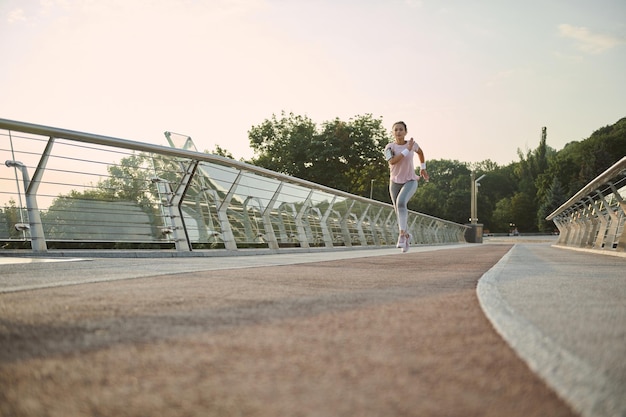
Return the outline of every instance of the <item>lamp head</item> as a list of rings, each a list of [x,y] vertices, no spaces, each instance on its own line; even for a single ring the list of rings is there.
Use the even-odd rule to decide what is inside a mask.
[[[13,167],[22,168],[26,166],[21,162],[12,160],[11,160],[7,160],[6,159],[5,164],[7,167]]]

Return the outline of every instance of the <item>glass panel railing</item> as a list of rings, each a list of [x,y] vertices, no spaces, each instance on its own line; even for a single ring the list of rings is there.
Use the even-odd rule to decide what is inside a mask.
[[[167,132],[168,147],[26,123],[0,119],[0,147],[7,162],[0,175],[0,221],[0,239],[16,247],[29,242],[34,251],[65,247],[118,248],[173,248],[179,251],[222,248],[233,251],[239,248],[328,247],[344,246],[353,247],[394,245],[398,233],[396,219],[391,205],[340,191],[219,156],[197,152],[192,138]],[[427,244],[463,242],[465,226],[410,211],[409,226],[415,242]]]
[[[559,230],[558,245],[603,251],[618,252],[626,252],[626,214],[626,156],[593,180],[546,218],[553,221]]]

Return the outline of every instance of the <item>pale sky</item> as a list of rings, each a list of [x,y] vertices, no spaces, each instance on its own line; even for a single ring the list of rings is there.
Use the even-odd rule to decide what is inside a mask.
[[[517,149],[534,149],[538,145],[542,126],[547,126],[548,144],[559,151],[569,141],[586,139],[595,130],[626,116],[626,0],[613,0],[200,0],[0,0],[0,118],[4,118],[164,145],[166,130],[191,136],[200,150],[213,150],[217,143],[238,158],[251,158],[247,130],[284,111],[307,116],[319,125],[337,117],[344,120],[367,114],[382,118],[388,130],[396,120],[404,120],[429,159],[455,159],[466,163],[490,159],[502,165],[518,160]]]

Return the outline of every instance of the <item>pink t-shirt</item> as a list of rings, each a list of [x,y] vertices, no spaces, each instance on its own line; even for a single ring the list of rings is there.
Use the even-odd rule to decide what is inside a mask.
[[[403,158],[395,164],[389,164],[390,168],[390,181],[395,183],[402,184],[412,180],[416,180],[420,177],[415,173],[414,160],[413,162],[414,153],[410,153],[408,156]],[[388,144],[385,148],[385,150],[390,149],[395,156],[403,151],[403,150],[408,148],[408,140],[407,144],[401,145],[397,144],[394,142]],[[419,145],[414,142],[413,151],[418,151]]]

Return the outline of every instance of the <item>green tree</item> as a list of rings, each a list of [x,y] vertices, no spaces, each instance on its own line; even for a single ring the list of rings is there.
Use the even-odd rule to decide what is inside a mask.
[[[614,124],[606,126],[597,130],[586,140],[582,142],[584,155],[588,159],[593,160],[592,173],[594,177],[600,174],[626,155],[626,116]]]
[[[428,165],[428,171],[430,175],[429,183],[420,182],[416,194],[408,204],[409,209],[459,223],[467,223],[470,213],[470,189],[471,181],[470,176],[471,172],[467,164],[454,160],[429,160]]]
[[[151,181],[155,174],[159,165],[158,171],[160,176],[166,175],[167,172],[175,172],[175,168],[165,168],[171,164],[166,158],[160,157],[153,158],[150,154],[143,153],[133,154],[120,160],[118,164],[112,165],[107,168],[109,176],[98,183],[96,188],[100,194],[96,196],[89,196],[99,199],[119,199],[127,201],[133,201],[137,203],[141,206],[151,206],[157,198],[154,187],[150,187]]]
[[[511,222],[515,224],[520,232],[537,232],[536,217],[537,213],[536,204],[534,200],[534,195],[523,192],[516,192],[511,199],[511,215],[512,217]]]
[[[203,151],[206,153],[211,153],[220,156],[232,159],[234,159],[232,153],[227,150],[219,145],[216,144],[213,152],[211,152],[207,150]]]
[[[250,163],[274,171],[300,178],[306,178],[306,170],[311,164],[309,156],[317,130],[315,123],[306,116],[298,116],[291,113],[287,115],[283,111],[280,118],[274,115],[257,126],[253,126],[248,133],[250,145],[255,154]]]
[[[518,181],[514,173],[513,164],[507,166],[501,167],[496,164],[491,163],[489,164],[479,164],[476,169],[479,177],[483,172],[487,176],[480,181],[481,185],[477,194],[478,214],[479,222],[484,224],[484,230],[492,232],[503,232],[508,230],[508,225],[499,225],[493,221],[493,214],[496,208],[497,202],[504,198],[512,196],[517,190]]]
[[[582,141],[574,141],[567,144],[549,160],[547,174],[539,181],[538,199],[543,202],[544,196],[551,184],[553,177],[557,177],[565,190],[565,194],[571,196],[604,171],[626,155],[626,118],[622,118],[613,125],[603,127],[597,130],[588,138]]]
[[[509,231],[509,225],[514,223],[514,216],[512,208],[511,197],[505,197],[497,201],[491,217],[490,224],[491,226],[490,231],[497,233],[501,233]]]
[[[4,208],[0,210],[0,221],[3,225],[2,229],[6,229],[5,230],[0,231],[0,237],[4,238],[15,239],[21,238],[24,233],[15,229],[15,225],[22,222],[20,215],[20,210],[17,206],[15,201],[12,197],[8,202],[8,204],[5,203]]]
[[[555,151],[547,145],[547,134],[545,128],[543,128],[539,146],[534,150],[529,150],[525,155],[518,148],[518,155],[520,160],[515,166],[515,173],[518,179],[518,192],[513,196],[512,201],[513,210],[515,211],[519,208],[524,207],[530,213],[514,213],[518,219],[518,226],[523,227],[525,231],[530,232],[537,231],[535,219],[539,204],[540,197],[546,192],[545,187],[545,182],[542,182],[542,174],[548,169],[549,163],[549,159],[554,155]],[[534,218],[532,222],[527,221],[530,217]]]
[[[554,230],[554,226],[553,222],[544,219],[567,200],[564,190],[557,176],[554,176],[551,184],[544,198],[539,207],[537,215],[537,221],[538,229],[542,232],[550,232]]]
[[[390,138],[380,119],[375,119],[371,115],[357,116],[346,122],[336,119],[324,122],[320,128],[307,117],[283,113],[279,119],[276,115],[257,126],[252,127],[248,133],[255,156],[250,162],[255,165],[340,190],[363,196],[369,196],[372,178],[377,186],[374,198],[384,199],[387,194],[386,189],[384,194],[380,186],[388,176],[387,165],[382,155],[382,150]]]

